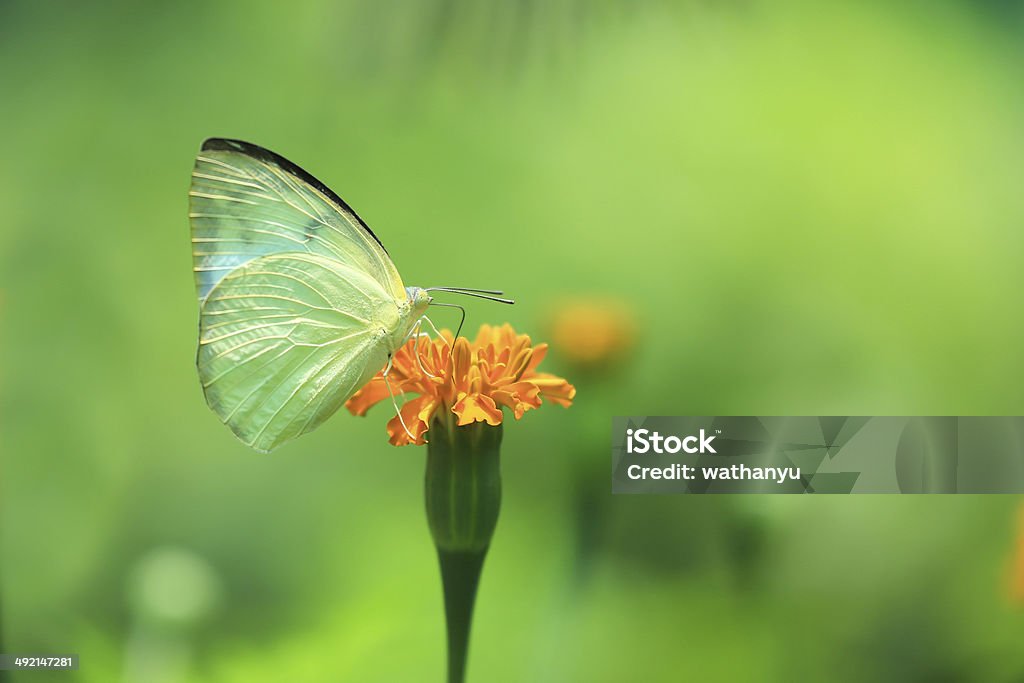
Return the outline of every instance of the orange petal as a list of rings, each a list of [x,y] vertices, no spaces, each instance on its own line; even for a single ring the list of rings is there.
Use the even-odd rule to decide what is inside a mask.
[[[451,379],[457,387],[463,386],[466,380],[466,376],[473,365],[473,355],[469,342],[463,338],[459,338],[455,343],[452,350],[452,374]]]
[[[562,378],[546,373],[539,373],[526,380],[539,387],[540,391],[542,397],[555,403],[566,407],[570,406],[576,393],[575,387]]]
[[[363,388],[358,391],[345,403],[345,407],[354,415],[360,416],[364,416],[372,406],[389,397],[389,393],[385,381],[379,376],[371,379]]]
[[[399,446],[412,444],[421,445],[425,443],[424,435],[429,427],[430,420],[438,406],[436,399],[431,396],[422,396],[410,401],[403,406],[400,411],[401,418],[397,415],[388,422],[387,429],[392,445]]]
[[[497,404],[512,408],[516,420],[520,419],[527,410],[539,407],[541,403],[539,387],[531,382],[525,381],[508,385],[491,392]]]
[[[482,324],[474,341],[473,346],[477,347],[481,347],[491,343],[493,338],[492,333],[492,327],[487,324]]]
[[[541,362],[547,356],[548,347],[548,343],[542,343],[532,347],[532,354],[525,373],[531,373]]]
[[[460,401],[453,406],[452,412],[458,416],[458,425],[462,426],[475,422],[486,422],[493,426],[502,423],[502,413],[490,396],[476,394],[465,394]]]
[[[517,354],[511,361],[508,368],[508,374],[517,381],[518,381],[530,366],[534,354],[533,350],[527,347],[520,350]]]

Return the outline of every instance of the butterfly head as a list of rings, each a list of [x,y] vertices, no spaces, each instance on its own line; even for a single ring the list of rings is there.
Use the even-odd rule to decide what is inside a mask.
[[[406,287],[408,302],[416,318],[424,313],[428,305],[432,302],[432,298],[425,289],[418,287]]]
[[[408,326],[409,329],[425,314],[428,306],[432,303],[433,299],[425,289],[418,287],[406,287],[407,299],[402,306],[403,311],[402,315],[405,321],[404,327]],[[404,336],[402,341],[404,344]]]

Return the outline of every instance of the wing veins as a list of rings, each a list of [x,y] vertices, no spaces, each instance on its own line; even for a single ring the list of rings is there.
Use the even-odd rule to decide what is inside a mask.
[[[231,419],[237,411],[249,401],[257,391],[261,390],[271,379],[268,377],[259,382],[256,387],[239,402],[225,418],[225,422]],[[299,367],[315,353],[315,349],[297,364]],[[262,401],[254,407],[259,407],[265,401],[267,397],[264,397],[263,401]],[[251,442],[246,443],[252,448],[255,439]],[[269,392],[268,395],[274,392]]]
[[[295,344],[285,336],[264,336],[249,340],[230,348],[222,350],[213,356],[207,359],[203,359],[200,357],[197,361],[197,367],[202,368],[215,361],[219,360],[228,354],[255,343],[259,343],[265,341],[274,339],[279,340],[283,340],[293,345]]]
[[[252,179],[252,176],[243,169],[233,166],[223,161],[200,155],[197,155],[196,160],[219,166],[230,171],[234,171],[237,177],[247,177]]]
[[[279,341],[249,356],[236,364],[229,365],[227,368],[214,377],[207,381],[204,381],[202,385],[204,390],[209,388],[221,379],[237,369],[248,366],[248,364],[268,352],[279,348],[281,342]],[[286,343],[286,348],[276,357],[278,358],[290,350]],[[251,373],[241,380],[243,381],[251,376]]]
[[[252,326],[216,337],[210,339],[200,338],[200,345],[206,345],[218,342],[238,335],[263,329],[268,329],[274,327],[287,326],[289,323],[269,323],[271,324],[258,325]],[[281,338],[287,338],[295,330],[292,329]],[[277,338],[275,337],[267,336],[258,338]]]
[[[302,285],[320,297],[327,306],[333,307],[330,299],[318,289],[309,283],[291,275],[281,272],[253,271],[246,271],[246,275],[259,275],[281,277],[292,280]],[[290,269],[294,272],[306,273],[300,269]]]
[[[228,300],[236,300],[240,299],[261,298],[272,299],[286,301],[304,306],[310,307],[317,310],[331,311],[336,310],[332,307],[315,306],[300,300],[269,294],[246,294],[244,295],[231,295],[220,297],[215,301]]]
[[[193,197],[224,201],[230,201],[257,206],[260,205],[256,202],[225,195],[215,195],[198,192],[190,190],[189,195]]]
[[[287,382],[291,380],[295,373],[304,367],[305,363],[317,353],[317,349],[314,348],[294,367],[290,369],[285,377],[277,381],[273,389],[267,392],[263,399],[254,405],[251,410],[255,411],[262,407],[267,401],[278,390]],[[267,428],[280,409],[280,407],[270,419],[265,420],[263,425],[248,445],[253,446]],[[300,383],[297,388],[301,388],[302,384]],[[292,395],[294,395],[294,389]]]
[[[305,433],[306,429],[317,414],[324,400],[329,394],[323,390],[330,384],[325,383],[316,389],[313,396],[307,403],[307,407],[312,405],[314,401],[318,402],[317,407],[311,411],[310,415],[300,429],[299,433]],[[353,383],[344,390],[349,398],[353,392]],[[357,357],[365,351],[365,348],[359,348],[352,358]],[[294,421],[291,421],[288,426],[290,426]]]
[[[233,178],[226,176],[221,176],[204,173],[194,170],[192,174],[194,177],[243,186],[266,191],[266,187],[257,183],[249,182],[243,180],[239,180],[237,176]]]
[[[270,425],[309,382],[316,378],[339,359],[342,354],[334,354],[333,356],[326,358],[322,364],[316,368],[312,376],[297,384],[290,394],[281,403],[271,416],[267,419],[262,427],[253,439],[254,443],[259,439]],[[315,390],[315,395],[319,394],[322,388],[330,383],[326,382]],[[290,427],[296,421],[290,418],[286,426]],[[289,381],[294,374],[293,369],[285,379]],[[313,400],[307,400],[304,409],[309,407]],[[280,381],[275,391],[283,385],[286,381]],[[312,356],[310,355],[303,360],[303,364]],[[265,403],[264,399],[256,408],[260,407]]]
[[[262,321],[276,319],[285,319],[289,318],[295,320],[298,325],[305,321],[301,318],[306,312],[301,313],[284,313],[252,317],[241,320],[235,320],[223,321],[212,324],[205,325],[202,331],[208,331],[232,325],[241,325],[255,321]]]

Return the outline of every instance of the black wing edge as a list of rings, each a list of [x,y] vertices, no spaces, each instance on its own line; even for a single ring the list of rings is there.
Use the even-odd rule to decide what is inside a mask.
[[[202,144],[201,151],[222,151],[239,152],[263,162],[276,166],[317,189],[341,209],[354,217],[359,224],[378,244],[384,251],[388,253],[381,241],[351,207],[333,191],[311,174],[287,159],[269,150],[254,144],[239,140],[224,138],[208,138]]]

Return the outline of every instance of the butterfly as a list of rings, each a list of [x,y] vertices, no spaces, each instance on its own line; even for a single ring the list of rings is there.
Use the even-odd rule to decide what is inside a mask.
[[[241,441],[263,453],[318,427],[388,363],[392,354],[417,333],[428,306],[435,303],[429,291],[444,291],[511,303],[499,291],[443,287],[406,287],[381,241],[339,196],[297,165],[264,148],[237,140],[214,138],[204,141],[195,161],[189,194],[194,273],[200,307],[197,367],[207,403]]]

